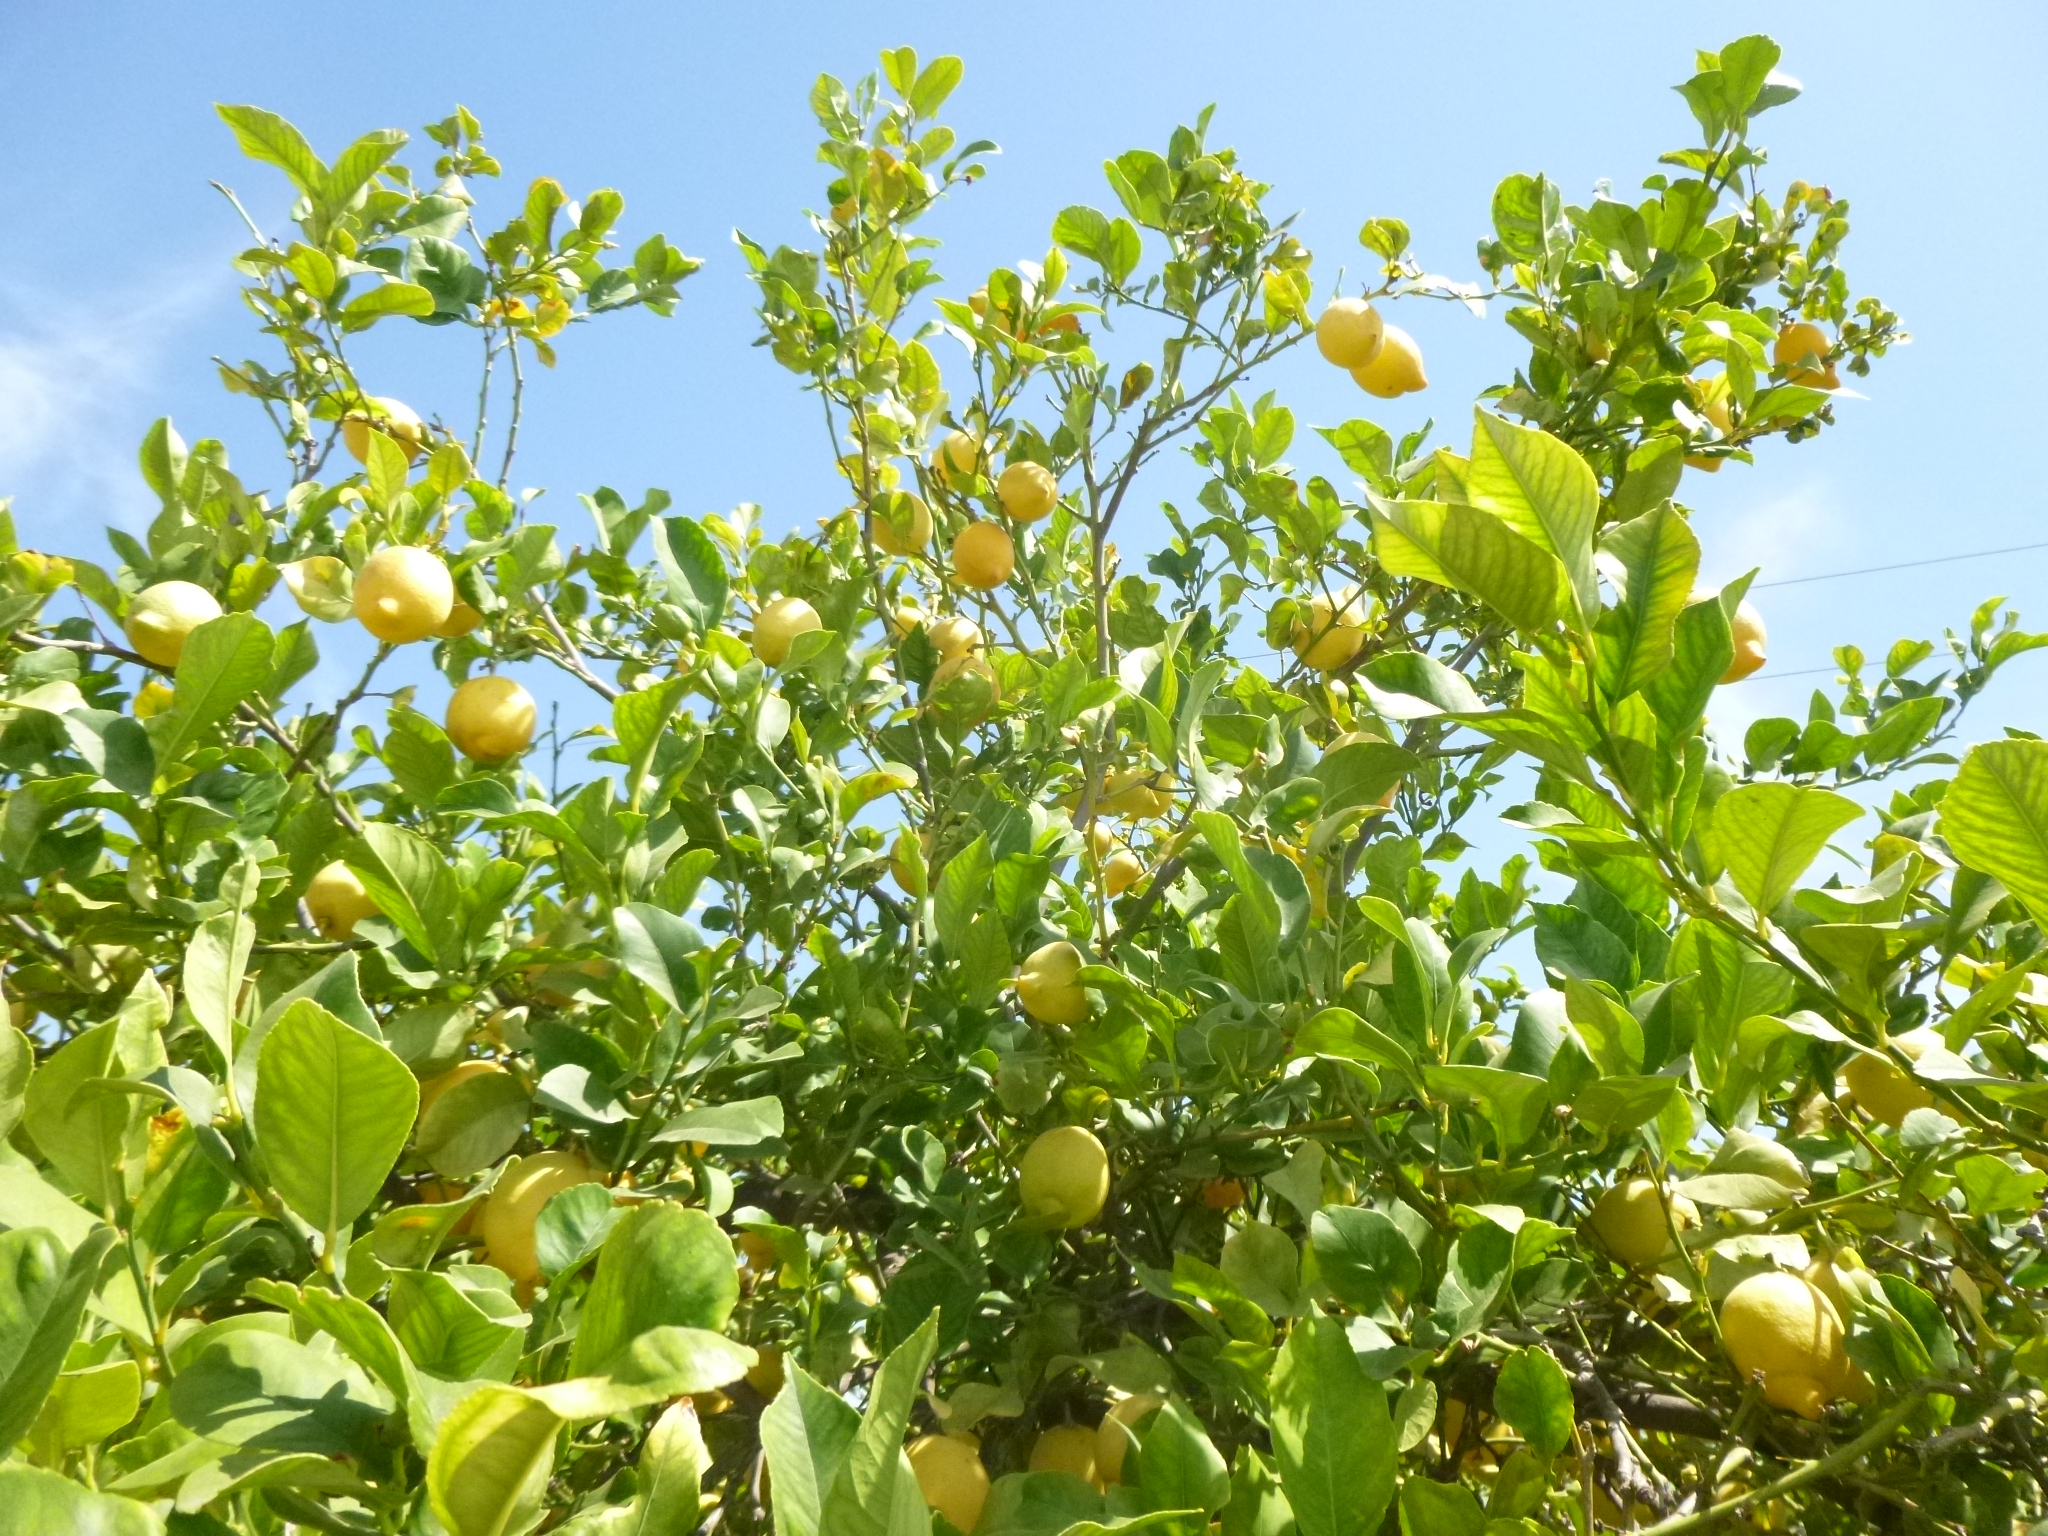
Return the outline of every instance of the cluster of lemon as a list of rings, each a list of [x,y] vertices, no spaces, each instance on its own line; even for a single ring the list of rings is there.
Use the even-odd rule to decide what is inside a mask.
[[[463,636],[481,623],[481,612],[459,598],[447,565],[435,549],[396,544],[372,553],[354,575],[350,603],[355,620],[376,640],[387,646]],[[537,704],[528,691],[509,677],[485,674],[455,688],[444,716],[449,740],[471,761],[493,767],[517,757],[531,745],[537,728]],[[192,632],[223,615],[221,603],[208,588],[184,579],[152,584],[132,599],[123,618],[123,629],[134,652],[156,668],[176,670]],[[338,861],[317,872],[305,894],[308,911],[322,934],[342,939],[377,909],[357,876]],[[372,430],[382,432],[412,460],[427,446],[427,431],[416,414],[400,402],[381,398],[370,401],[371,411],[349,414],[342,422],[344,443],[359,462],[368,462]],[[341,567],[335,557],[312,557],[284,573],[295,598],[309,615],[329,617],[325,603],[308,595],[308,579],[326,576],[314,566]],[[137,697],[137,713],[148,715],[168,707],[174,696],[154,679]]]
[[[1831,392],[1842,386],[1832,355],[1834,348],[1823,327],[1808,321],[1792,321],[1782,326],[1773,344],[1772,361],[1789,384]],[[1724,439],[1733,437],[1736,429],[1731,379],[1724,371],[1690,383],[1698,413],[1711,423]],[[1718,472],[1725,460],[1718,456],[1688,453],[1685,463],[1710,473]]]
[[[1164,1404],[1157,1396],[1137,1394],[1120,1398],[1107,1409],[1096,1426],[1063,1424],[1043,1429],[1034,1440],[1027,1465],[1030,1471],[1074,1474],[1101,1490],[1119,1484],[1132,1438]],[[926,1502],[962,1532],[976,1529],[992,1484],[979,1453],[979,1440],[970,1432],[923,1435],[907,1448],[908,1457]]]
[[[1341,297],[1330,302],[1318,320],[1315,332],[1317,348],[1326,360],[1347,370],[1364,391],[1378,398],[1393,398],[1428,387],[1421,350],[1409,333],[1388,323],[1367,300]]]

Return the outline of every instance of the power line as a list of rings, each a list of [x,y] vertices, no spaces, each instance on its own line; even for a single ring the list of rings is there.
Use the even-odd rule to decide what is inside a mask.
[[[2005,548],[1940,557],[1934,557],[1893,564],[1754,583],[1750,591],[1903,570],[1917,569],[1925,566],[2048,549],[2048,540]]]

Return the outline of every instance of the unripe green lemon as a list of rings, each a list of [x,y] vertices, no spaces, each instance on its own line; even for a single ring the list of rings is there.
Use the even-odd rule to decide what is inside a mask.
[[[787,658],[797,635],[822,629],[822,619],[811,604],[800,597],[786,596],[766,604],[756,616],[753,631],[753,649],[756,656],[767,665],[780,667]]]
[[[1621,1263],[1638,1270],[1653,1268],[1673,1247],[1658,1187],[1651,1179],[1631,1178],[1609,1188],[1591,1210],[1589,1222],[1602,1248]],[[1671,1198],[1671,1221],[1682,1231],[1698,1225],[1698,1207],[1681,1196]]]
[[[330,941],[350,937],[360,919],[376,915],[379,910],[359,878],[345,863],[336,860],[319,870],[309,882],[303,899],[317,929]]]
[[[1383,318],[1369,302],[1356,297],[1339,297],[1327,306],[1317,323],[1315,334],[1318,350],[1327,361],[1346,369],[1358,369],[1370,365],[1381,351],[1385,329]]]
[[[1085,990],[1077,977],[1086,960],[1072,943],[1062,940],[1043,945],[1024,960],[1014,984],[1020,1002],[1032,1017],[1046,1023],[1073,1025],[1084,1021],[1090,1012]]]
[[[962,1532],[972,1532],[978,1523],[990,1489],[990,1480],[970,1436],[927,1435],[909,1445],[907,1455],[925,1502]]]
[[[388,644],[405,644],[428,638],[449,621],[455,600],[454,584],[444,561],[433,551],[419,546],[393,545],[372,553],[356,576],[353,594],[354,611],[360,623],[376,638]]]
[[[513,679],[497,674],[468,679],[453,692],[446,713],[446,730],[455,747],[474,762],[494,765],[523,753],[533,742],[537,724],[537,704],[529,692]]]
[[[222,607],[209,590],[189,581],[173,580],[154,584],[131,600],[123,627],[132,648],[152,664],[175,669],[190,633],[205,623],[222,616]]]
[[[1426,388],[1428,383],[1420,348],[1408,333],[1396,326],[1385,325],[1381,347],[1369,363],[1351,370],[1353,379],[1368,393],[1378,398],[1393,398]]]
[[[1110,1192],[1110,1171],[1107,1151],[1091,1131],[1079,1126],[1061,1126],[1039,1135],[1027,1150],[1020,1164],[1019,1196],[1025,1215],[1038,1224],[1070,1230],[1087,1225],[1101,1213]]]
[[[1841,1320],[1826,1294],[1801,1276],[1773,1270],[1742,1281],[1725,1297],[1720,1310],[1721,1332],[1730,1357],[1743,1377],[1762,1373],[1765,1399],[1773,1405],[1815,1420],[1849,1383],[1851,1372]]]
[[[1008,531],[994,522],[979,521],[968,524],[955,538],[951,552],[951,562],[955,578],[965,585],[982,590],[990,590],[1001,586],[1010,578],[1015,566],[1015,547]]]
[[[1008,464],[997,481],[996,492],[1005,515],[1013,521],[1027,523],[1036,521],[1050,514],[1058,504],[1059,494],[1057,481],[1050,470],[1039,464],[1027,461],[1019,461]]]

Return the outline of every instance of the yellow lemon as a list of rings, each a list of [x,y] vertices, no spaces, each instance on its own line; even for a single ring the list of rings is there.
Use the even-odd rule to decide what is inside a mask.
[[[1609,1188],[1594,1205],[1588,1221],[1603,1250],[1634,1270],[1651,1269],[1671,1251],[1672,1245],[1658,1188],[1651,1179],[1631,1178]],[[1698,1226],[1698,1208],[1681,1196],[1671,1198],[1671,1220],[1681,1231]]]
[[[1162,772],[1140,767],[1112,771],[1106,775],[1096,806],[1099,814],[1139,819],[1163,816],[1172,807],[1171,778]]]
[[[1109,1195],[1111,1179],[1107,1151],[1093,1133],[1081,1126],[1061,1126],[1039,1135],[1027,1150],[1020,1164],[1019,1196],[1026,1215],[1036,1221],[1063,1229],[1083,1227],[1100,1215]]]
[[[1355,588],[1346,587],[1334,596],[1319,593],[1310,598],[1305,613],[1297,616],[1292,627],[1291,642],[1296,655],[1308,666],[1326,673],[1339,669],[1357,656],[1364,643],[1364,613]]]
[[[757,1346],[757,1362],[745,1371],[745,1380],[765,1399],[773,1399],[781,1390],[785,1381],[783,1350],[771,1345]]]
[[[1059,494],[1057,481],[1049,469],[1037,463],[1019,460],[1008,465],[998,479],[996,489],[1004,514],[1013,521],[1027,523],[1036,521],[1050,514],[1058,504]]]
[[[1104,886],[1108,895],[1114,899],[1144,877],[1144,863],[1129,849],[1118,849],[1103,865]]]
[[[376,638],[388,644],[406,644],[433,636],[449,619],[455,603],[454,583],[443,560],[433,551],[418,546],[398,545],[381,549],[370,556],[355,577],[353,604],[357,620]]]
[[[931,465],[942,482],[955,489],[964,488],[985,466],[986,460],[982,444],[966,432],[953,431],[943,440],[934,454]]]
[[[1731,384],[1727,375],[1723,373],[1701,380],[1694,380],[1692,386],[1700,414],[1706,419],[1725,437],[1733,433]],[[1721,460],[1713,460],[1714,467],[1718,468]]]
[[[446,729],[451,741],[466,757],[483,764],[496,764],[523,753],[533,742],[537,724],[537,704],[529,692],[513,679],[499,675],[487,675],[465,681],[452,694],[445,717]]]
[[[449,617],[432,632],[436,638],[459,638],[472,632],[481,624],[483,616],[482,612],[458,597],[452,604]]]
[[[1147,1394],[1137,1394],[1120,1400],[1110,1408],[1098,1425],[1096,1455],[1097,1479],[1105,1486],[1120,1483],[1123,1463],[1128,1452],[1128,1442],[1124,1433],[1125,1428],[1135,1431],[1145,1416],[1163,1406],[1161,1398]]]
[[[1016,977],[1015,990],[1028,1015],[1044,1023],[1075,1025],[1087,1019],[1090,1012],[1085,989],[1076,977],[1086,962],[1080,951],[1071,943],[1060,939],[1039,948],[1025,959]]]
[[[951,562],[955,577],[966,586],[988,591],[1000,586],[1010,578],[1015,566],[1015,548],[1008,530],[993,522],[980,521],[969,523],[956,537],[951,548]]]
[[[1842,1075],[1855,1102],[1878,1121],[1896,1128],[1913,1109],[1932,1107],[1937,1103],[1928,1090],[1890,1061],[1859,1053],[1846,1064]],[[1916,1062],[1929,1047],[1942,1044],[1940,1033],[1931,1029],[1918,1029],[1894,1037],[1891,1043]]]
[[[175,701],[175,690],[160,679],[150,677],[138,690],[133,699],[131,707],[134,717],[139,720],[146,720],[173,708]]]
[[[931,621],[926,613],[913,602],[902,602],[888,614],[887,624],[892,635],[899,642],[906,639],[915,630],[928,627]]]
[[[1318,350],[1327,361],[1348,370],[1362,368],[1372,364],[1382,349],[1386,327],[1382,317],[1370,303],[1360,298],[1340,297],[1326,307],[1316,325],[1315,337]]]
[[[1722,685],[1740,681],[1759,671],[1766,663],[1767,633],[1760,612],[1745,599],[1740,602],[1730,624],[1735,650],[1733,659],[1719,681]]]
[[[929,546],[934,530],[933,518],[928,507],[920,497],[902,494],[877,502],[872,516],[872,538],[876,548],[887,554],[898,556],[910,556],[920,553]]]
[[[990,1480],[972,1440],[965,1436],[927,1435],[909,1445],[907,1455],[927,1505],[944,1516],[960,1532],[972,1532],[977,1525],[990,1490]]]
[[[822,619],[813,606],[801,597],[785,596],[766,604],[756,615],[753,630],[753,653],[765,664],[778,667],[784,663],[797,636],[822,629]]]
[[[329,940],[348,938],[361,919],[375,915],[379,910],[354,872],[344,863],[336,860],[319,870],[309,882],[303,899],[317,929]]]
[[[409,461],[416,459],[427,442],[427,431],[419,416],[403,402],[387,397],[369,397],[367,410],[351,411],[342,418],[342,431],[345,447],[358,463],[367,464],[371,428],[379,430],[400,447]]]
[[[475,1227],[484,1241],[486,1260],[512,1278],[528,1295],[541,1278],[534,1241],[534,1224],[547,1201],[560,1191],[578,1185],[603,1182],[600,1174],[573,1151],[547,1151],[515,1160],[500,1176],[483,1206]]]
[[[189,581],[173,580],[154,584],[131,600],[123,627],[132,649],[146,660],[160,667],[176,668],[188,636],[200,626],[222,616],[222,607],[209,590]]]
[[[1097,1430],[1075,1425],[1063,1425],[1049,1428],[1041,1432],[1033,1444],[1028,1466],[1028,1471],[1067,1473],[1094,1484],[1097,1477]]]
[[[982,650],[984,643],[983,632],[973,620],[959,615],[944,615],[929,623],[926,630],[927,637],[940,656],[948,659]]]
[[[1798,1275],[1773,1270],[1742,1281],[1725,1297],[1720,1310],[1721,1331],[1731,1359],[1745,1378],[1761,1372],[1767,1402],[1814,1420],[1848,1385],[1851,1373],[1842,1322],[1831,1301],[1820,1289]]]
[[[1840,385],[1834,364],[1827,360],[1831,345],[1825,331],[1818,325],[1804,321],[1795,321],[1784,326],[1777,336],[1773,350],[1773,361],[1785,374],[1791,384],[1832,391]]]
[[[497,1063],[482,1059],[470,1059],[461,1062],[447,1071],[421,1081],[419,1095],[418,1120],[423,1122],[434,1104],[450,1090],[461,1083],[477,1077],[494,1075],[506,1076],[505,1069]]]
[[[934,672],[929,685],[928,695],[945,694],[938,702],[955,717],[970,723],[980,723],[1002,699],[1000,683],[992,667],[979,655],[969,653],[945,658]]]
[[[1399,327],[1386,324],[1383,333],[1382,345],[1369,363],[1351,370],[1352,377],[1367,393],[1379,398],[1393,398],[1426,388],[1428,383],[1420,349],[1411,336]]]
[[[923,895],[929,878],[928,862],[932,845],[932,834],[927,831],[914,835],[906,828],[899,832],[892,846],[890,857],[890,871],[897,884],[907,895]]]

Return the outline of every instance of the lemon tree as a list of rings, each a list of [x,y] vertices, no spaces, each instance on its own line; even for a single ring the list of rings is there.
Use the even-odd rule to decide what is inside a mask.
[[[2048,1157],[2048,746],[2021,734],[1963,749],[1961,717],[2004,665],[2045,643],[1990,601],[1945,640],[1855,651],[1800,718],[1714,733],[1715,691],[1769,665],[1768,617],[1741,580],[1708,592],[1687,475],[1770,465],[1830,429],[1902,330],[1841,266],[1850,206],[1823,182],[1775,182],[1753,128],[1799,94],[1763,36],[1699,54],[1680,92],[1699,130],[1622,198],[1518,173],[1475,201],[1477,272],[1433,273],[1400,219],[1361,209],[1365,278],[1335,279],[1203,118],[1108,161],[1103,191],[1055,216],[1046,247],[982,278],[943,272],[937,217],[990,151],[941,120],[963,63],[892,49],[875,76],[813,90],[826,184],[786,243],[740,236],[768,358],[815,400],[831,505],[708,512],[592,487],[573,514],[509,491],[531,367],[574,366],[578,328],[627,310],[670,313],[697,261],[624,225],[624,198],[538,178],[508,193],[473,115],[362,136],[329,161],[274,113],[220,109],[242,150],[292,183],[294,219],[237,258],[269,351],[222,376],[274,428],[281,457],[258,475],[160,421],[138,456],[160,514],[105,555],[28,548],[0,525],[0,1526],[26,1532],[741,1533],[1084,1536],[1122,1527],[1311,1536],[1514,1536],[1549,1530],[2013,1531],[2042,1520]],[[1397,437],[1374,402],[1431,389],[1424,342],[1474,309],[1506,319],[1498,385]],[[359,375],[354,337],[411,324],[440,330],[484,369],[465,401],[400,401]],[[1263,372],[1297,347],[1354,376],[1357,413],[1304,433]],[[1134,520],[1172,464],[1195,484],[1147,548]],[[307,692],[324,652],[361,662],[339,699]]]

